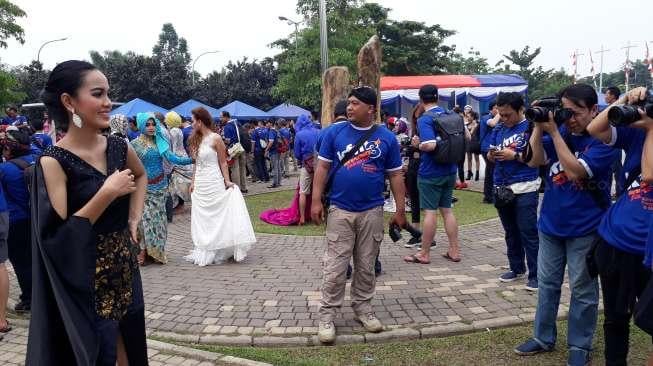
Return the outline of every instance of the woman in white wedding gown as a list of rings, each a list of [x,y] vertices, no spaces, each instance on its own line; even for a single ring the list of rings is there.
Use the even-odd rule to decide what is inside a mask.
[[[227,163],[227,155],[226,148],[220,136],[211,130],[212,122],[211,116],[206,109],[199,107],[192,110],[193,134],[189,139],[189,148],[191,155],[195,160],[193,179],[191,186],[191,234],[194,245],[194,250],[183,258],[200,266],[218,263],[231,258],[236,262],[240,262],[244,260],[250,248],[256,241],[245,202],[239,188],[230,181]]]

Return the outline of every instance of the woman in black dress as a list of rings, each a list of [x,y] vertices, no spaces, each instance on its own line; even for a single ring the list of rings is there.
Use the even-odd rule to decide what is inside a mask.
[[[114,136],[103,137],[99,131],[108,127],[111,103],[108,97],[108,83],[106,77],[91,64],[81,61],[66,61],[56,66],[50,75],[42,96],[49,114],[68,133],[56,145],[45,150],[34,170],[31,187],[32,225],[35,253],[33,257],[33,301],[26,364],[31,365],[131,365],[147,364],[142,286],[136,258],[138,251],[137,227],[142,215],[146,183],[146,177],[139,159],[125,140]]]

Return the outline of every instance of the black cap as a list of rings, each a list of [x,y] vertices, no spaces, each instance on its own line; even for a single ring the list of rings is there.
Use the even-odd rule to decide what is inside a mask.
[[[334,117],[345,116],[346,116],[347,102],[346,100],[341,100],[336,103],[334,110]]]
[[[438,97],[438,90],[436,86],[431,84],[428,84],[424,85],[420,88],[418,93],[419,97],[423,100],[430,100],[437,99]]]
[[[372,88],[368,86],[362,86],[353,89],[349,94],[348,97],[355,97],[362,102],[366,104],[376,106],[378,97],[376,91]]]

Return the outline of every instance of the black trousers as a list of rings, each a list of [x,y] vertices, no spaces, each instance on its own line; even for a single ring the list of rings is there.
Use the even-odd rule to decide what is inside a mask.
[[[464,159],[460,161],[457,166],[457,171],[459,180],[461,183],[465,182],[464,171],[464,164],[465,160]]]
[[[495,164],[487,159],[487,157],[483,154],[482,154],[485,165],[485,172],[483,193],[484,197],[484,201],[489,202],[493,202],[494,192],[493,194],[494,182],[493,176],[494,174]]]
[[[13,267],[21,290],[20,301],[27,304],[31,304],[32,284],[32,246],[31,239],[30,220],[26,219],[11,223],[10,224],[7,241],[8,247],[8,255]]]
[[[418,169],[413,169],[409,166],[408,170],[405,177],[406,185],[408,192],[411,204],[411,222],[419,224],[421,222],[420,217],[420,208],[419,193],[417,181],[418,177]]]
[[[602,291],[604,308],[605,358],[606,365],[627,365],[627,357],[629,349],[629,327],[635,304],[645,288],[651,276],[651,271],[643,265],[643,255],[637,255],[625,252],[601,240],[596,249],[596,260],[599,273]]]

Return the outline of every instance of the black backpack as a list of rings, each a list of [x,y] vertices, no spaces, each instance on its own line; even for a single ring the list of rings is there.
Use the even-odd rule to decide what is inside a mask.
[[[436,148],[432,154],[433,158],[437,163],[444,164],[458,163],[464,159],[466,151],[465,126],[462,117],[456,113],[447,113],[437,114],[427,111],[425,114],[433,119],[433,124],[439,138],[436,145]]]

